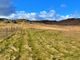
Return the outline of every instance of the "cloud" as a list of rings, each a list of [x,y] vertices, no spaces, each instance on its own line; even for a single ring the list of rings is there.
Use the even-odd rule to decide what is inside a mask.
[[[39,17],[43,20],[58,20],[56,21],[69,18],[73,18],[75,16],[73,14],[65,15],[59,15],[58,12],[57,14],[55,10],[51,10],[47,12],[45,11],[41,11],[39,15]],[[76,15],[75,19],[77,17]],[[80,15],[79,14],[79,16],[80,16]]]
[[[73,14],[65,15],[61,15],[57,13],[56,12],[55,10],[51,10],[49,11],[42,11],[38,13],[34,12],[28,13],[24,11],[15,11],[17,12],[10,14],[12,15],[6,16],[0,16],[0,18],[4,18],[13,19],[22,19],[35,20],[58,20],[56,21],[69,18],[76,18],[80,17],[80,14],[75,14],[77,15]]]
[[[27,13],[24,11],[16,11],[16,13],[14,14],[10,14],[12,15],[8,16],[8,18],[13,19],[26,19],[33,20],[37,20],[37,17],[35,16],[37,16],[35,12]]]
[[[68,6],[66,4],[62,4],[61,3],[60,7],[64,8]]]
[[[0,18],[7,18],[8,20],[8,16],[0,16]]]
[[[13,18],[18,19],[23,19],[36,20],[55,20],[57,15],[55,11],[53,10],[49,10],[51,11],[42,11],[38,13],[33,12],[29,13],[28,13],[24,11],[18,11],[14,14],[13,14],[9,17],[11,18],[15,19]]]
[[[15,9],[12,4],[11,0],[0,0],[0,15],[5,16],[9,15],[15,12]]]
[[[42,11],[40,12],[39,17],[43,19],[44,20],[55,20],[56,19],[56,15],[57,15],[55,11],[53,10],[48,11],[50,12]]]

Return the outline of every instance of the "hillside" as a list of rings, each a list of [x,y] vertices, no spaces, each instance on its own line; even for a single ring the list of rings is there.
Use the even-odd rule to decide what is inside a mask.
[[[66,19],[58,22],[58,24],[65,25],[80,25],[80,18],[75,19],[77,18],[69,18],[71,19]]]

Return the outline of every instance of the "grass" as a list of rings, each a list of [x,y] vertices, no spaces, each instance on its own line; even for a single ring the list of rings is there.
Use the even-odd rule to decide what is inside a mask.
[[[80,32],[75,32],[67,31],[63,32],[65,31],[51,30],[38,29],[26,28],[25,29],[18,27],[20,28],[12,27],[10,28],[5,26],[5,28],[3,29],[0,28],[0,32],[1,32],[0,36],[4,36],[2,37],[0,37],[0,60],[80,60],[80,42],[79,35],[80,37]],[[6,36],[5,34],[6,32]]]

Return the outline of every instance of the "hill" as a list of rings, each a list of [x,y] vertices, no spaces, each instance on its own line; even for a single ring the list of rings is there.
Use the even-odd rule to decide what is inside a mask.
[[[69,18],[71,19],[67,19],[59,21],[58,24],[65,25],[80,25],[80,18]]]
[[[66,25],[64,26],[71,25],[80,25],[80,18],[71,18],[58,21],[54,20],[33,20],[21,19],[12,20],[10,19],[0,18],[0,22],[11,23],[9,22],[16,23],[21,23],[22,22],[34,24],[35,23],[40,23],[53,25]]]

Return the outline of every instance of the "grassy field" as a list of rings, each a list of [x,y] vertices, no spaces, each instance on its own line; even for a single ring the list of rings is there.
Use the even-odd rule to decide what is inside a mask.
[[[1,26],[0,29],[0,60],[80,60],[80,31],[68,31],[52,29],[45,29],[27,28],[28,26],[25,26],[26,28],[22,28],[25,27],[20,25],[19,26],[17,25],[11,24],[13,25],[0,25]]]

